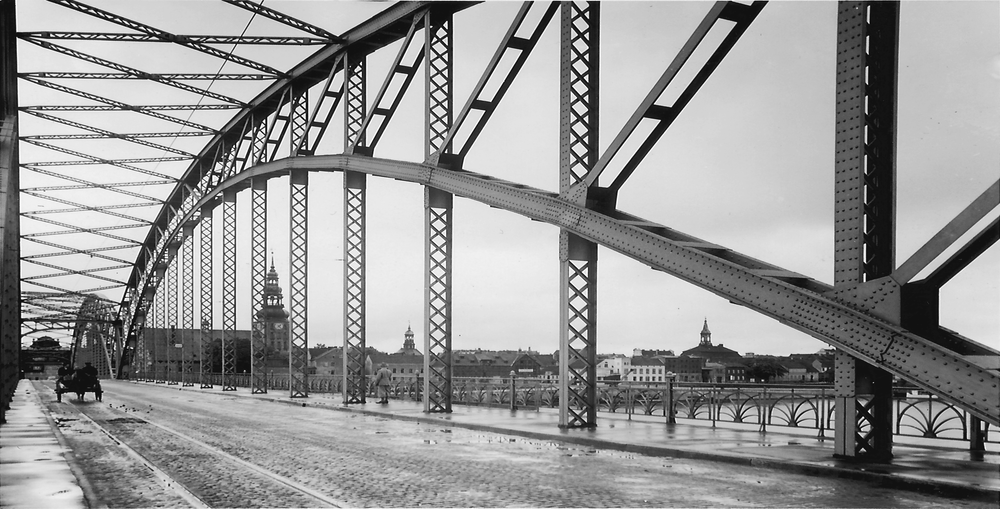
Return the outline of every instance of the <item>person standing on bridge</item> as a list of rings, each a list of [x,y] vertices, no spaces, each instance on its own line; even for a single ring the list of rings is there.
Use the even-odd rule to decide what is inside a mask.
[[[377,394],[379,398],[378,404],[388,404],[388,391],[391,378],[391,374],[385,362],[382,362],[376,374],[374,380],[377,390]]]

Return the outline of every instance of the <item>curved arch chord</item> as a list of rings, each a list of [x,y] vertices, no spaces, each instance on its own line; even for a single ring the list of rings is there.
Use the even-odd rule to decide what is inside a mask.
[[[658,270],[663,271],[842,349],[919,386],[995,425],[1000,426],[1000,375],[901,327],[855,310],[822,294],[833,289],[825,284],[657,224],[617,211],[606,214],[586,209],[560,199],[553,193],[467,171],[454,171],[415,163],[349,155],[332,155],[289,158],[258,165],[221,182],[188,209],[178,212],[190,220],[203,205],[213,202],[221,192],[245,189],[251,179],[285,175],[292,171],[354,171],[428,186],[565,229]]]

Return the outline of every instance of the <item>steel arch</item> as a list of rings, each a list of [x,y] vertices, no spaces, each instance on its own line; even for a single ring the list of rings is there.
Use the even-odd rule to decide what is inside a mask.
[[[963,408],[984,421],[1000,427],[1000,373],[978,364],[974,356],[966,357],[872,314],[862,312],[839,300],[831,286],[659,224],[616,210],[605,212],[590,210],[560,199],[557,194],[465,170],[457,171],[422,164],[352,155],[333,155],[289,158],[258,165],[224,181],[202,198],[192,211],[224,192],[245,187],[249,179],[287,174],[291,171],[351,171],[425,185],[561,228],[739,304],[810,335],[911,382]]]

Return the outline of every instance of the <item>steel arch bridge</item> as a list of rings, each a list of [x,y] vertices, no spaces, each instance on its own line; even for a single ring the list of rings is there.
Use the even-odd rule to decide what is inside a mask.
[[[717,69],[733,62],[742,37],[767,9],[764,2],[701,4],[700,20],[608,145],[600,144],[601,3],[527,3],[519,8],[470,77],[459,73],[462,23],[485,7],[471,2],[407,2],[392,5],[336,35],[310,22],[250,0],[224,0],[224,15],[240,20],[271,20],[275,35],[247,36],[250,23],[215,20],[229,35],[182,35],[156,28],[156,13],[110,10],[72,0],[54,0],[39,9],[54,12],[52,29],[14,29],[14,1],[4,0],[4,35],[4,58],[4,175],[31,175],[36,186],[5,177],[4,284],[20,280],[18,318],[7,310],[16,290],[4,288],[5,323],[39,324],[45,315],[31,306],[30,286],[95,307],[98,292],[121,292],[113,327],[103,329],[109,364],[121,378],[145,360],[144,327],[200,329],[205,339],[221,318],[223,390],[234,390],[237,308],[260,309],[266,269],[268,181],[288,177],[290,389],[293,397],[308,397],[308,269],[310,172],[343,172],[344,403],[365,403],[367,179],[371,175],[422,185],[425,205],[425,412],[448,412],[451,408],[453,197],[469,199],[558,227],[560,279],[560,424],[567,427],[596,427],[597,246],[614,250],[837,347],[837,454],[881,459],[891,457],[890,401],[893,376],[909,381],[974,415],[974,433],[1000,424],[1000,352],[939,325],[939,289],[997,241],[1000,182],[995,182],[913,255],[899,265],[895,262],[897,89],[900,5],[880,2],[838,3],[834,143],[834,281],[831,285],[618,209],[619,193],[682,114],[707,97],[702,88]],[[545,36],[558,38],[558,190],[548,191],[475,172],[473,150],[532,57],[542,51]],[[407,122],[407,97],[422,98],[421,124],[408,137],[423,139],[421,155],[405,162],[384,157],[389,124]],[[250,199],[250,292],[238,294],[237,197]],[[179,53],[166,60],[188,72],[152,73],[153,63],[128,52],[142,44],[166,45]],[[143,118],[167,131],[118,132],[112,114]],[[266,331],[253,326],[254,391],[267,391],[258,376]],[[17,215],[46,226],[20,232],[20,248],[9,240]],[[18,211],[18,199],[60,203],[68,208]],[[19,103],[15,81],[44,99],[44,104]],[[61,67],[21,56],[58,54]],[[87,27],[61,31],[60,16]],[[62,167],[100,167],[103,172],[63,171]],[[34,160],[37,154],[70,156],[70,160]],[[463,78],[472,86],[468,94],[455,91]],[[241,73],[222,73],[222,64],[242,67]],[[130,90],[132,82],[157,88]],[[249,58],[244,48],[265,48]],[[81,279],[100,286],[76,286]]]

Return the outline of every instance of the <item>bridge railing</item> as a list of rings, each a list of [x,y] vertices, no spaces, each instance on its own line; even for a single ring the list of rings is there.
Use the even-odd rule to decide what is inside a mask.
[[[820,438],[833,436],[835,403],[832,384],[735,384],[676,382],[655,383],[618,382],[597,385],[598,411],[640,418],[661,418],[665,423],[706,422],[712,425],[743,427],[765,432],[772,428],[810,432]],[[971,441],[972,416],[964,410],[933,395],[907,387],[896,387],[893,400],[893,429],[896,436],[916,440]],[[553,379],[509,378],[452,378],[452,401],[454,405],[512,408],[511,397],[516,398],[513,406],[524,411],[559,407],[559,384]],[[389,388],[390,398],[422,402],[423,381],[419,378],[392,381]],[[309,390],[314,393],[338,393],[342,391],[343,377],[330,375],[310,375]],[[289,380],[286,374],[269,374],[268,390],[289,390]],[[235,386],[250,388],[250,374],[236,374]],[[213,385],[222,385],[222,373],[208,374],[206,381]],[[987,433],[985,443],[1000,446],[1000,435]],[[369,385],[368,396],[376,397],[375,386]],[[181,373],[171,373],[179,379]]]

